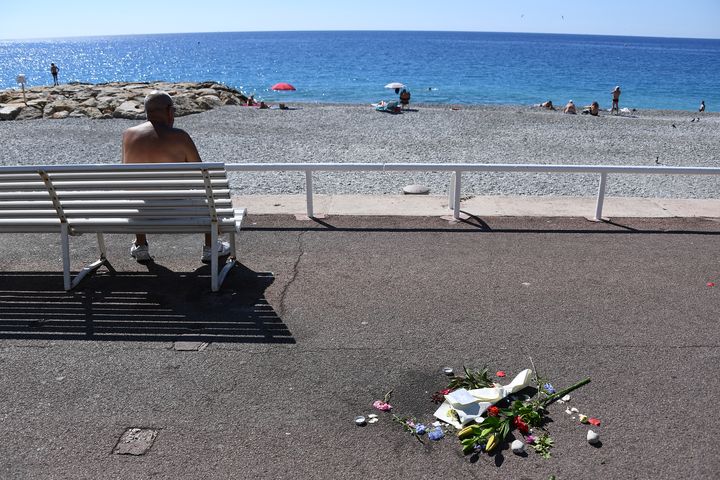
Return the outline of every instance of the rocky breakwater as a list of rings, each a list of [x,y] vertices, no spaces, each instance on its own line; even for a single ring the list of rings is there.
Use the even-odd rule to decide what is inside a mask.
[[[219,106],[244,104],[248,98],[240,92],[221,84],[212,82],[188,83],[155,82],[149,83],[113,82],[102,84],[93,84],[73,83],[56,86],[33,87],[25,90],[25,96],[20,89],[11,89],[0,91],[0,120],[59,119],[70,117],[86,117],[96,119],[120,118],[137,120],[145,118],[143,101],[146,95],[154,90],[161,90],[170,94],[174,99],[176,110],[176,116],[188,115],[212,109]]]

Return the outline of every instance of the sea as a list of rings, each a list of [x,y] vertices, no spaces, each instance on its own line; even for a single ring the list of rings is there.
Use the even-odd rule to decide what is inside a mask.
[[[520,33],[377,31],[309,31],[301,32],[244,32],[167,34],[0,41],[0,89],[17,88],[16,76],[25,73],[28,87],[51,84],[50,62],[58,64],[60,81],[98,83],[118,81],[217,81],[238,89],[259,100],[297,102],[363,104],[398,98],[393,90],[384,87],[391,82],[402,82],[411,93],[413,103],[479,105],[530,105],[549,100],[561,106],[571,99],[580,106],[597,100],[602,108],[609,108],[613,87],[621,86],[620,107],[644,109],[696,110],[703,99],[709,111],[720,111],[720,39],[705,39]],[[297,90],[279,93],[269,88],[279,82],[291,83]]]

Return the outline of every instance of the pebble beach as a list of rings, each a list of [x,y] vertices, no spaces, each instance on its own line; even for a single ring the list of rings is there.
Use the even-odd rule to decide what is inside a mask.
[[[646,110],[615,116],[603,111],[599,117],[565,114],[521,106],[465,106],[411,105],[411,110],[395,115],[377,112],[369,105],[313,104],[288,104],[289,110],[228,106],[177,118],[175,125],[190,132],[204,161],[232,163],[323,162],[356,163],[483,163],[694,166],[720,167],[720,143],[717,139],[720,114],[709,112]],[[7,165],[87,163],[113,163],[121,160],[121,134],[126,128],[138,124],[139,120],[67,118],[60,120],[44,119],[0,122],[0,164]],[[597,175],[484,173],[463,175],[463,195],[593,196],[597,193]],[[450,175],[435,173],[328,172],[314,174],[316,194],[398,194],[408,184],[426,184],[434,195],[446,195]],[[621,197],[720,198],[720,182],[717,176],[610,175],[607,187],[608,195]],[[231,172],[231,184],[235,195],[304,193],[304,174],[296,172],[255,173]]]

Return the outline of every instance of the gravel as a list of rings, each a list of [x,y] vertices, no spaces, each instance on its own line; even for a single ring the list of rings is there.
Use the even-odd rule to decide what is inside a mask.
[[[720,114],[704,113],[698,122],[696,113],[679,111],[640,111],[613,117],[603,111],[600,116],[570,115],[517,106],[490,106],[462,107],[415,105],[413,109],[396,116],[375,111],[368,105],[301,104],[290,110],[262,110],[244,107],[223,107],[199,114],[178,118],[175,124],[191,133],[204,160],[230,163],[325,162],[354,163],[410,162],[419,163],[506,163],[644,165],[691,166],[720,167],[720,143],[717,139]],[[34,164],[109,163],[121,161],[121,132],[138,121],[71,118],[59,120],[0,121],[0,165]],[[463,195],[530,195],[591,196],[597,193],[598,175],[564,174],[490,173],[482,174],[463,174]],[[449,181],[448,173],[317,172],[313,177],[316,194],[399,194],[407,184],[421,184],[430,187],[432,194],[446,194]],[[611,175],[608,180],[607,195],[627,197],[720,198],[720,180],[717,176]],[[304,192],[304,174],[296,172],[231,172],[231,184],[235,194],[287,194]]]

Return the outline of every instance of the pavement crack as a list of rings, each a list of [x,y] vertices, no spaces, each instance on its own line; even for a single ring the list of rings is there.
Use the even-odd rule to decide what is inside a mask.
[[[305,253],[302,238],[308,231],[306,230],[299,233],[297,237],[297,245],[298,253],[294,263],[288,280],[280,293],[279,306],[279,314],[281,318],[284,317],[285,311],[285,305],[286,295],[290,288],[292,286],[298,275],[300,261]]]

